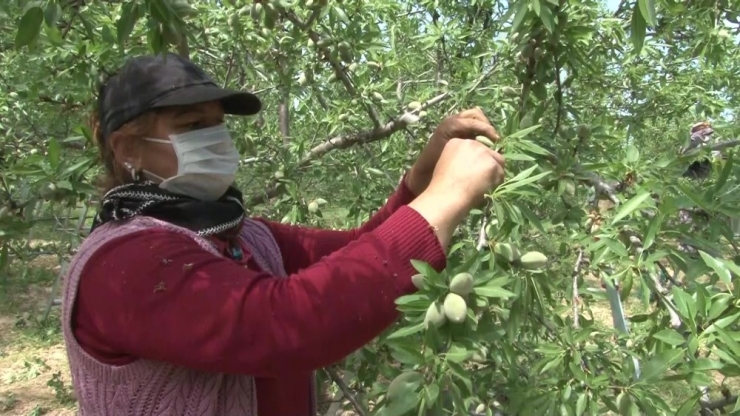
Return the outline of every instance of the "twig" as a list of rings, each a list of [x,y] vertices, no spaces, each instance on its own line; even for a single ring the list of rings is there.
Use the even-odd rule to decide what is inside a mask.
[[[344,398],[344,394],[341,390],[336,393],[332,399],[332,403],[331,404],[323,416],[336,416],[337,412],[341,410],[342,400]]]
[[[681,319],[677,312],[676,313],[676,308],[672,301],[672,295],[670,295],[668,291],[662,284],[658,276],[653,273],[648,273],[655,287],[656,294],[665,306],[669,314],[672,328],[677,330],[681,327],[682,323]]]
[[[325,370],[329,375],[333,382],[336,383],[346,398],[348,399],[355,409],[359,416],[367,416],[368,412],[364,408],[355,398],[352,392],[349,388],[344,381],[333,368],[325,368]]]
[[[660,262],[655,262],[673,286],[681,287],[682,285],[681,283],[676,280]]]
[[[578,255],[574,268],[573,272],[572,281],[572,290],[573,292],[572,297],[573,319],[573,325],[577,330],[580,326],[579,321],[579,314],[578,312],[580,301],[578,282],[578,279],[580,275],[581,266],[583,261],[583,248],[579,248]]]
[[[486,215],[483,215],[482,222],[479,230],[476,248],[477,251],[481,251],[487,244],[487,240],[486,229],[488,222]]]

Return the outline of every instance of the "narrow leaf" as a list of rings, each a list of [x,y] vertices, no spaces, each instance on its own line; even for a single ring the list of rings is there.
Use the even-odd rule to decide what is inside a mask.
[[[636,54],[639,55],[643,48],[647,30],[645,18],[640,11],[637,3],[633,11],[631,23],[631,38],[633,45]]]
[[[719,276],[720,280],[727,284],[731,284],[731,276],[729,271],[722,262],[716,259],[703,251],[699,250],[699,253],[702,258],[707,266],[713,269],[718,276]]]
[[[15,38],[15,48],[18,49],[33,42],[40,32],[42,22],[44,21],[44,12],[41,7],[36,6],[28,9],[21,19]]]
[[[61,151],[60,146],[57,140],[52,137],[49,141],[47,149],[47,158],[50,165],[55,171],[58,166],[60,161],[60,156]]]
[[[684,337],[676,331],[672,329],[665,329],[660,331],[653,335],[653,337],[673,346],[677,346],[685,343]]]
[[[645,20],[646,24],[653,27],[657,25],[656,9],[655,4],[655,0],[638,0],[638,6],[641,14]]]
[[[642,206],[644,202],[651,198],[650,192],[642,192],[631,199],[621,206],[619,211],[611,221],[611,225],[613,225],[623,218],[631,214]]]

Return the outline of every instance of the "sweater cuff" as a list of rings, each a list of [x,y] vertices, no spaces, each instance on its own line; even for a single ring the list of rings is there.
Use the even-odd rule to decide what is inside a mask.
[[[394,264],[393,269],[398,270],[397,287],[402,294],[413,293],[416,289],[411,281],[411,276],[419,272],[412,265],[410,260],[419,260],[427,263],[438,272],[445,270],[447,263],[446,255],[431,225],[416,211],[406,206],[402,206],[374,231],[375,235],[388,244],[399,264]]]

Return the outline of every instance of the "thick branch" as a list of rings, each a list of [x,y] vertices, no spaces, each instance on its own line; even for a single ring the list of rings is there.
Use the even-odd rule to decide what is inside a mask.
[[[729,148],[735,147],[740,145],[740,139],[736,139],[718,143],[711,145],[703,146],[692,149],[684,153],[683,156],[692,156],[697,154],[704,149],[708,149],[711,151],[720,151]]]
[[[308,166],[315,160],[319,159],[327,153],[334,150],[341,149],[345,149],[360,144],[364,144],[386,139],[394,133],[406,127],[409,123],[410,119],[409,115],[415,116],[419,112],[429,107],[436,105],[450,97],[450,93],[443,93],[422,104],[423,105],[419,108],[404,114],[389,122],[377,128],[370,130],[352,134],[344,134],[329,139],[311,149],[308,153],[296,166],[299,168]],[[247,206],[253,206],[266,201],[278,195],[281,191],[278,181],[273,181],[268,188],[263,194],[253,196],[246,202]]]

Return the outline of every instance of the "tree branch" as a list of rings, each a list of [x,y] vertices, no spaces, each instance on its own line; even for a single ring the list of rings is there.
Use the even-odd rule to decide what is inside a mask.
[[[584,258],[584,252],[583,248],[579,248],[578,255],[574,268],[572,276],[572,292],[573,290],[572,299],[573,321],[573,325],[577,330],[580,326],[579,321],[579,316],[578,309],[580,302],[579,290],[578,283],[578,279],[580,275],[581,266]]]
[[[367,416],[368,412],[364,408],[356,399],[347,385],[344,381],[333,368],[325,368],[325,370],[329,375],[335,384],[336,383],[346,398],[348,399],[355,409],[359,416]]]
[[[319,54],[324,60],[330,64],[336,76],[342,83],[350,94],[355,98],[359,95],[348,75],[347,75],[342,64],[331,58],[331,51],[325,47],[319,46],[319,42],[322,37],[300,20],[293,12],[280,8],[283,15],[290,21],[302,30],[306,31],[309,37],[314,43],[316,47],[321,53]],[[367,112],[375,127],[377,128],[381,126],[380,117],[374,108],[369,103],[364,103]]]
[[[360,144],[364,144],[386,139],[394,133],[406,127],[409,123],[410,119],[409,115],[415,116],[421,111],[432,106],[436,105],[449,98],[451,94],[447,92],[435,97],[423,103],[421,107],[412,111],[408,112],[385,124],[377,128],[370,130],[352,134],[345,134],[333,137],[311,149],[306,156],[297,163],[297,167],[305,167],[333,150],[344,149]],[[263,194],[253,196],[246,201],[246,206],[253,206],[265,202],[281,193],[280,183],[274,179]]]

